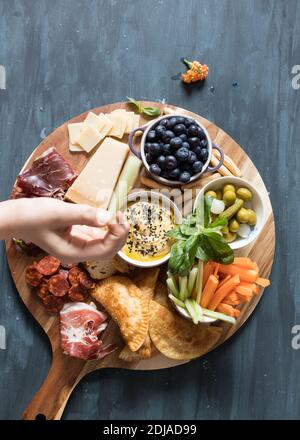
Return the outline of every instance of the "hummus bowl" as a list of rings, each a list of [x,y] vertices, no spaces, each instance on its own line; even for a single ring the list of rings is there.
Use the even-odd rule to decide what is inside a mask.
[[[182,217],[180,210],[174,202],[167,196],[156,191],[142,191],[136,191],[128,195],[125,205],[121,209],[125,217],[130,224],[130,229],[126,243],[118,253],[121,258],[128,263],[135,266],[145,268],[149,268],[158,266],[168,261],[172,242],[167,236],[167,232],[172,229],[175,225],[181,223]]]

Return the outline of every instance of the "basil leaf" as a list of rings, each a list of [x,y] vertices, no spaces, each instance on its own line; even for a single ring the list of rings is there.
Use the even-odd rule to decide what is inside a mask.
[[[156,107],[143,107],[141,112],[147,115],[152,117],[156,116],[160,116],[161,115],[161,111],[160,108]]]
[[[196,258],[202,260],[203,262],[207,263],[209,259],[206,253],[201,244],[199,244],[196,252]]]
[[[143,109],[139,102],[137,101],[133,98],[127,97],[129,103],[133,105],[138,113],[141,113]]]
[[[180,240],[186,240],[186,238],[182,233],[179,226],[167,232],[167,236],[173,239]]]
[[[209,226],[211,220],[211,216],[210,211],[213,200],[213,197],[209,196],[205,196],[204,199],[204,226],[207,227]]]
[[[172,246],[171,251],[171,255],[169,261],[169,270],[174,273],[176,273],[180,276],[186,276],[189,272],[191,268],[194,263],[197,249],[198,245],[198,236],[190,236],[187,240],[183,241],[179,241]]]
[[[205,233],[202,238],[202,244],[205,251],[209,258],[217,262],[224,264],[228,264],[233,263],[234,255],[232,250],[228,244],[221,235],[215,232],[211,232],[209,233]]]

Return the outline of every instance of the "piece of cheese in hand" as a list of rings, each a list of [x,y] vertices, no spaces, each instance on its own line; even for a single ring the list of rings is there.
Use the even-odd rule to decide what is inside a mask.
[[[101,146],[91,158],[85,167],[68,190],[65,196],[65,199],[74,203],[85,204],[99,208],[106,209],[109,205],[113,192],[115,186],[124,163],[129,151],[128,145],[119,141],[108,137],[103,142]]]
[[[82,131],[85,125],[83,121],[79,123],[74,123],[68,124],[69,140],[69,147],[70,151],[75,152],[84,152],[83,148],[79,145],[76,142],[76,140]]]
[[[76,139],[75,139],[77,144],[78,144],[88,153],[103,139],[103,135],[93,126],[84,123],[85,125],[82,131]]]
[[[126,118],[121,111],[116,113],[112,113],[107,115],[107,116],[111,121],[113,124],[113,126],[109,133],[109,136],[113,136],[115,137],[122,138],[125,132],[127,123]]]

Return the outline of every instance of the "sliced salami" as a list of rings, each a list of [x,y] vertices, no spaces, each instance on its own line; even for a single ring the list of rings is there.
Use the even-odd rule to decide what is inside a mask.
[[[37,288],[36,291],[38,296],[42,299],[44,299],[49,293],[48,283],[44,278],[44,281],[43,279]]]
[[[87,289],[83,286],[79,284],[74,284],[76,285],[72,285],[68,292],[68,298],[73,302],[80,302],[86,300],[88,293]]]
[[[25,277],[26,282],[30,285],[34,287],[37,287],[41,282],[43,278],[43,276],[39,271],[36,263],[33,263],[33,264],[27,267]]]
[[[60,265],[60,261],[56,258],[52,256],[47,256],[43,258],[37,263],[37,268],[40,273],[45,276],[50,276],[56,274],[59,269]]]
[[[82,272],[82,268],[81,270],[78,266],[74,266],[76,267],[71,268],[68,274],[68,278],[71,285],[77,285],[79,282],[78,278],[80,273]]]
[[[63,308],[64,302],[62,298],[56,297],[50,294],[43,298],[43,303],[48,311],[52,313],[59,313],[62,308]]]
[[[95,287],[95,283],[94,282],[86,272],[80,272],[78,276],[78,282],[87,289],[91,289]]]
[[[70,286],[64,274],[60,273],[59,274],[53,275],[48,281],[48,286],[49,290],[54,296],[59,297],[63,297],[68,291],[70,287]]]

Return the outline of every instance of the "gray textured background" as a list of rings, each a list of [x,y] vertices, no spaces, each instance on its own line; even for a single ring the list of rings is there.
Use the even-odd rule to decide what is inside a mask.
[[[45,135],[69,118],[90,108],[123,99],[128,95],[141,99],[162,100],[190,109],[217,123],[238,141],[257,165],[270,192],[277,223],[277,240],[276,257],[271,278],[272,283],[251,319],[230,341],[206,357],[174,369],[152,372],[133,372],[121,370],[108,370],[91,374],[76,388],[65,411],[64,419],[164,418],[231,419],[298,418],[300,413],[300,351],[291,350],[291,327],[300,323],[299,264],[299,190],[300,90],[296,91],[291,88],[291,67],[300,63],[300,1],[292,0],[89,0],[38,0],[0,0],[0,64],[5,66],[7,74],[7,89],[0,92],[0,200],[7,198],[16,175],[27,157]],[[10,277],[2,244],[1,250],[0,297],[0,323],[7,329],[7,350],[0,350],[0,418],[18,418],[42,382],[50,365],[50,350],[48,342],[19,299]],[[185,55],[206,62],[210,68],[210,75],[204,86],[186,89],[180,82],[170,79],[182,69],[179,58]]]

